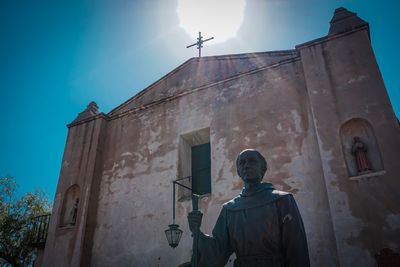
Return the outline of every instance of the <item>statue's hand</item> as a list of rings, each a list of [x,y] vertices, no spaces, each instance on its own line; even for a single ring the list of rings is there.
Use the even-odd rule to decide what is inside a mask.
[[[202,212],[198,211],[193,211],[188,214],[188,220],[190,231],[192,232],[195,230],[199,230],[201,225],[202,220],[202,216],[203,216]]]

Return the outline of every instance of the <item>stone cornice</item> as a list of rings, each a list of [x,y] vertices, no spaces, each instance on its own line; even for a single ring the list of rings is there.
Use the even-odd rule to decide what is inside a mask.
[[[336,39],[345,37],[345,36],[353,34],[353,33],[365,30],[367,30],[369,35],[369,27],[368,25],[364,25],[358,28],[347,32],[333,35],[329,35],[319,38],[313,40],[297,45],[296,46],[297,51],[298,50],[323,43]]]
[[[280,62],[263,67],[247,72],[236,75],[223,80],[212,83],[187,91],[174,95],[163,98],[135,108],[133,108],[124,112],[115,114],[108,115],[108,119],[111,120],[115,119],[120,118],[129,114],[136,113],[150,108],[157,105],[174,100],[178,98],[204,90],[215,86],[227,82],[246,76],[254,74],[264,70],[273,68],[278,67],[282,65],[287,64],[301,60],[299,56],[292,58],[281,61]]]
[[[104,119],[108,121],[109,119],[109,117],[104,113],[102,112],[90,117],[77,121],[74,121],[69,124],[67,124],[68,129],[69,128],[82,124],[95,120],[100,119],[100,118]]]

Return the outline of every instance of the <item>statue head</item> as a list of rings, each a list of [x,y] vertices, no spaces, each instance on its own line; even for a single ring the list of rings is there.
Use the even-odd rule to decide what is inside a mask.
[[[264,157],[257,150],[253,149],[246,149],[239,153],[236,162],[237,172],[244,182],[248,184],[255,184],[261,182],[266,172],[267,168],[267,163]]]

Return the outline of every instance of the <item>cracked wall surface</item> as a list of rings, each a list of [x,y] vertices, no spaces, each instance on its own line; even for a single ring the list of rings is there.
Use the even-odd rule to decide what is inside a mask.
[[[375,266],[375,254],[385,247],[398,251],[400,247],[400,223],[389,224],[387,218],[397,218],[400,211],[398,188],[400,184],[396,162],[399,157],[400,145],[399,128],[371,47],[368,30],[364,29],[330,40],[299,47],[304,69],[310,102],[318,140],[335,233],[340,262],[340,266]],[[380,172],[375,177],[372,172],[369,178],[363,179],[350,179],[347,169],[339,134],[340,127],[349,120],[358,118],[364,119],[372,125],[383,160],[384,172]]]
[[[191,237],[187,227],[186,215],[191,209],[190,201],[177,201],[177,222],[184,232],[180,245],[175,249],[169,248],[163,232],[171,222],[172,204],[172,180],[178,178],[178,143],[180,135],[200,129],[210,128],[211,157],[212,161],[212,194],[200,200],[200,208],[204,213],[202,230],[210,234],[223,204],[238,194],[243,185],[236,172],[235,162],[237,154],[245,148],[256,148],[264,154],[269,164],[266,180],[275,184],[277,189],[293,192],[303,216],[308,236],[311,256],[314,264],[330,263],[335,266],[335,246],[322,172],[317,155],[318,147],[314,130],[310,125],[310,113],[301,63],[298,59],[292,62],[256,72],[156,106],[150,109],[110,121],[107,126],[96,225],[94,233],[91,266],[175,266],[190,260]]]
[[[173,72],[173,83],[179,85],[179,94],[172,97],[168,94],[176,89],[164,88],[169,82],[160,80],[157,87],[169,96],[156,102],[137,107],[141,103],[138,97],[116,109],[107,116],[96,113],[70,125],[43,262],[43,266],[177,266],[190,260],[192,241],[186,217],[191,208],[190,200],[183,198],[176,203],[176,221],[184,232],[178,248],[173,249],[168,246],[164,231],[172,221],[172,182],[185,172],[181,140],[191,132],[208,130],[211,149],[211,194],[200,199],[199,207],[204,212],[202,229],[206,234],[211,232],[223,204],[238,195],[243,185],[236,172],[235,160],[239,152],[247,148],[255,148],[264,155],[268,163],[268,170],[264,180],[273,183],[278,190],[291,192],[295,197],[304,221],[312,266],[374,266],[374,256],[383,246],[399,250],[400,230],[400,207],[398,196],[400,184],[396,167],[400,152],[400,131],[388,98],[371,46],[367,27],[300,45],[283,61],[274,61],[272,65],[260,67],[199,88],[186,89],[178,80],[188,80],[187,73],[196,73],[196,64],[186,64],[184,69]],[[373,128],[385,170],[362,179],[350,179],[346,165],[339,131],[344,122],[358,117],[369,122]],[[81,200],[75,227],[59,227],[59,216],[65,191],[75,183],[81,188]],[[233,256],[226,266],[232,266]],[[157,94],[157,90],[151,90],[150,95]],[[152,99],[147,94],[146,103]]]

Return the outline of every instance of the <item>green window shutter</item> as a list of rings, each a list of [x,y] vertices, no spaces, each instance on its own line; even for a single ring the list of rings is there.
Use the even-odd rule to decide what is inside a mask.
[[[192,189],[194,194],[201,195],[211,193],[211,168],[210,147],[210,143],[194,146],[192,148]]]

